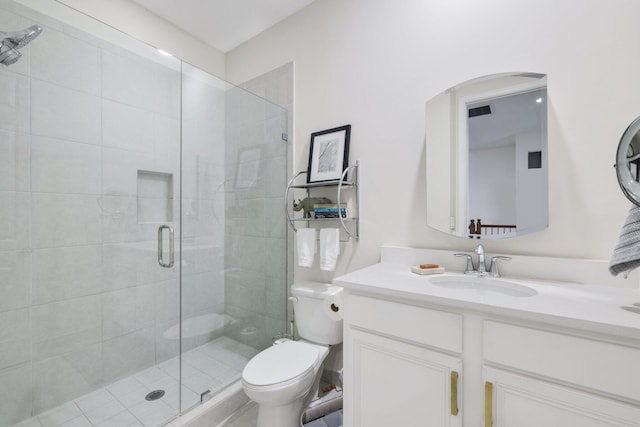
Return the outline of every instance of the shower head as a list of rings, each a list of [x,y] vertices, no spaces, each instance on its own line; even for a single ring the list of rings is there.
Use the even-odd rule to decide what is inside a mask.
[[[7,66],[11,65],[16,62],[21,58],[22,54],[16,49],[0,47],[0,64]]]
[[[0,31],[0,64],[8,66],[19,60],[22,55],[18,50],[23,48],[40,34],[43,29],[39,25],[34,25],[24,30],[13,32],[6,32]]]
[[[15,49],[21,49],[29,43],[39,35],[43,30],[39,25],[34,25],[24,30],[12,32],[4,32],[0,31],[1,44],[8,47]]]

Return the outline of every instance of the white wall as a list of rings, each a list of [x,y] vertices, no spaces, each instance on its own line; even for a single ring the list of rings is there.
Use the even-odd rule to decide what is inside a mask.
[[[291,60],[295,61],[295,170],[306,169],[309,133],[347,123],[352,123],[351,159],[361,161],[361,242],[345,246],[337,274],[377,262],[380,244],[468,250],[476,243],[429,229],[425,224],[424,105],[427,100],[455,84],[485,74],[513,71],[534,71],[548,74],[550,226],[546,231],[513,239],[486,242],[488,252],[570,257],[609,258],[629,205],[618,187],[612,166],[618,141],[627,124],[640,113],[637,102],[640,84],[636,71],[640,65],[640,58],[628,54],[636,49],[640,31],[635,18],[640,14],[640,3],[636,0],[541,0],[536,2],[507,0],[403,0],[321,0],[227,54],[227,79],[239,83]],[[297,277],[332,278],[318,271],[298,271]]]
[[[469,211],[466,216],[468,225],[470,219],[481,219],[483,224],[516,224],[516,144],[504,146],[473,150],[469,150]]]
[[[179,29],[168,22],[129,0],[58,0],[26,0],[15,1],[42,13],[117,44],[117,41],[112,38],[113,34],[105,30],[103,26],[94,24],[60,3],[64,4],[85,14],[101,21],[137,39],[169,52],[185,61],[217,76],[224,78],[225,68],[225,57],[223,53]]]

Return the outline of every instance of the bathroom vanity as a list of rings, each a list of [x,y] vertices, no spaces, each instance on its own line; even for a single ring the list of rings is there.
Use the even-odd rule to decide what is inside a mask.
[[[504,266],[504,278],[479,278],[448,271],[463,271],[465,265],[449,251],[384,247],[380,263],[335,279],[334,284],[345,287],[342,311],[344,319],[344,409],[346,427],[407,426],[532,426],[640,426],[640,293],[636,274],[626,282],[608,276],[606,262],[519,257]],[[446,274],[421,276],[411,272],[411,265],[432,261],[448,268]],[[530,280],[511,279],[512,277],[538,277]]]

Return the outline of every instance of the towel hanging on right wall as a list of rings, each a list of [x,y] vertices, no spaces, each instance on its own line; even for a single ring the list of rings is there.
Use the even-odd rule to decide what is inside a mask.
[[[640,266],[640,206],[633,205],[630,210],[624,223],[621,230],[617,245],[615,246],[612,257],[609,264],[609,270],[612,275],[616,276],[621,273],[627,278],[631,271]]]

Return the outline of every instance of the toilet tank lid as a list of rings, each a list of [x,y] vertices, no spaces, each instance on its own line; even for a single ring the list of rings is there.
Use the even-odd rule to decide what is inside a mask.
[[[295,296],[303,296],[313,298],[323,299],[327,297],[343,290],[343,288],[338,286],[334,286],[330,284],[318,282],[307,281],[301,282],[294,283],[291,287],[291,294]]]

